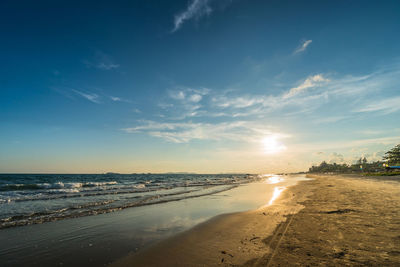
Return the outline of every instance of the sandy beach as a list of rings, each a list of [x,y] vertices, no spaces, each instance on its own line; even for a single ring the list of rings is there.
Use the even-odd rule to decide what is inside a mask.
[[[88,267],[111,266],[117,267],[282,266],[400,266],[400,33],[400,0],[268,0],[250,1],[228,0],[130,0],[98,1],[90,0],[30,1],[2,0],[0,6],[1,60],[0,97],[0,267]]]
[[[183,233],[163,241],[142,251],[127,256],[113,263],[112,266],[293,266],[310,266],[314,265],[331,266],[398,266],[400,261],[400,183],[394,178],[389,179],[381,178],[377,179],[352,176],[314,176],[312,180],[302,182],[284,191],[274,203],[253,211],[223,215],[218,216]]]

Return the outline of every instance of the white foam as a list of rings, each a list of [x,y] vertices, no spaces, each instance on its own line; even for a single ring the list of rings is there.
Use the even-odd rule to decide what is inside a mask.
[[[92,186],[99,186],[110,185],[114,185],[118,183],[115,181],[111,181],[109,182],[89,182],[85,183],[85,185]]]

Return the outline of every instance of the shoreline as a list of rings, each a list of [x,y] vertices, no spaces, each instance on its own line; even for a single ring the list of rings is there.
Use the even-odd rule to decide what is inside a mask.
[[[337,266],[352,265],[391,266],[400,264],[400,206],[400,183],[391,179],[354,177],[323,175],[310,175],[314,180],[302,181],[284,191],[274,204],[257,210],[218,216],[187,231],[136,253],[131,254],[114,262],[111,266],[252,266],[331,265]]]
[[[36,266],[53,266],[57,265],[72,266],[80,265],[91,266],[107,265],[127,255],[131,252],[140,251],[160,241],[185,231],[212,218],[217,215],[251,210],[264,205],[273,197],[275,187],[286,187],[294,184],[298,181],[304,179],[304,176],[293,176],[284,178],[279,176],[267,176],[257,181],[242,184],[230,190],[194,198],[186,198],[179,201],[171,201],[153,205],[143,205],[138,207],[125,209],[114,212],[82,217],[9,228],[0,230],[0,238],[5,241],[0,246],[0,265],[9,266],[23,265]],[[202,192],[215,190],[215,187],[207,187]]]
[[[264,243],[265,239],[272,235],[277,226],[286,221],[288,215],[297,213],[305,207],[298,203],[304,201],[311,194],[311,190],[299,192],[305,188],[298,186],[309,181],[305,180],[286,188],[273,204],[264,206],[255,210],[218,215],[182,233],[176,235],[136,253],[132,253],[114,262],[110,266],[161,266],[203,266],[230,265],[237,265],[244,264],[252,259],[262,257],[265,253],[266,247]]]

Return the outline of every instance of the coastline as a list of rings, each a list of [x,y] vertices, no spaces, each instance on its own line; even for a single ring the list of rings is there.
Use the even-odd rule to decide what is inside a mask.
[[[400,182],[382,179],[362,179],[356,177],[313,175],[313,180],[302,181],[284,191],[274,204],[257,210],[218,216],[183,233],[163,241],[138,253],[129,255],[114,262],[111,266],[261,266],[322,265],[334,266],[353,265],[391,266],[400,264],[400,207]]]
[[[305,187],[301,185],[310,181],[299,181],[297,184],[289,187],[270,205],[266,205],[256,210],[220,215],[196,226],[189,230],[160,242],[137,253],[132,253],[125,257],[114,262],[109,266],[205,266],[228,265],[241,265],[255,258],[262,258],[268,248],[263,241],[272,235],[277,226],[286,221],[288,215],[297,213],[305,207],[299,203],[305,201],[311,193],[310,187]]]
[[[128,208],[113,212],[75,218],[71,218],[36,224],[0,229],[0,239],[6,241],[0,244],[0,266],[54,266],[58,265],[69,266],[83,265],[88,266],[101,266],[107,265],[135,251],[139,252],[161,241],[174,236],[221,214],[252,210],[264,205],[274,198],[276,188],[288,187],[304,179],[303,175],[284,177],[271,175],[267,175],[254,182],[244,183],[229,190],[218,192],[197,197],[188,197],[152,205],[144,205],[132,208]],[[207,192],[216,187],[206,187],[201,192]]]

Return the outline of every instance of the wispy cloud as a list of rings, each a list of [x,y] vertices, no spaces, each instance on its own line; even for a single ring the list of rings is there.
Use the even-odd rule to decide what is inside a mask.
[[[185,92],[181,90],[177,91],[170,91],[169,96],[170,94],[170,97],[176,100],[184,100],[186,96]]]
[[[260,104],[265,102],[265,98],[264,97],[250,96],[241,96],[234,98],[230,98],[226,96],[221,96],[219,97],[214,97],[213,100],[216,106],[224,108],[230,107],[239,108],[244,108],[252,106],[256,104]]]
[[[119,102],[132,103],[132,101],[128,99],[122,97],[112,96],[108,96],[108,98],[114,102]]]
[[[400,96],[396,96],[398,97],[393,97],[384,99],[377,101],[375,101],[366,105],[355,110],[357,112],[381,112],[385,114],[396,112],[400,110]]]
[[[331,163],[341,163],[341,164],[345,162],[344,156],[343,155],[336,152],[334,152],[329,155],[329,157],[328,162]]]
[[[201,102],[203,101],[204,97],[208,95],[211,91],[207,88],[196,88],[198,89],[190,88],[176,88],[168,91],[169,98],[165,100],[161,104],[160,102],[158,106],[166,110],[172,110],[177,113],[174,119],[182,119],[186,117],[193,117],[199,115],[198,111],[202,106]],[[164,103],[170,101],[172,99],[173,103]]]
[[[379,135],[385,132],[381,131],[383,130],[373,130],[370,129],[366,130],[361,130],[357,132],[364,135]]]
[[[310,76],[306,79],[298,86],[290,89],[288,93],[287,93],[282,97],[287,98],[288,98],[300,93],[306,90],[306,89],[318,86],[320,86],[324,83],[326,83],[330,81],[329,79],[325,78],[324,78],[322,74],[320,74],[316,75]]]
[[[365,75],[354,76],[350,75],[326,74],[308,75],[293,87],[293,82],[286,82],[286,90],[275,91],[266,87],[265,94],[251,94],[251,88],[239,89],[229,89],[222,91],[202,88],[198,89],[179,87],[167,90],[160,106],[160,118],[143,121],[139,121],[131,127],[122,130],[129,133],[144,133],[148,135],[178,143],[185,143],[194,140],[232,140],[240,142],[253,142],[269,135],[279,133],[280,129],[270,127],[274,125],[280,125],[282,121],[300,118],[307,124],[334,123],[343,120],[348,121],[356,121],[364,115],[353,112],[354,109],[383,92],[387,95],[392,91],[396,95],[389,101],[378,101],[357,109],[357,112],[364,112],[381,111],[377,114],[383,115],[387,112],[393,112],[400,109],[399,104],[400,98],[394,86],[399,82],[400,67],[393,67],[384,69]],[[313,152],[328,148],[331,152],[337,148],[345,148],[357,146],[373,146],[377,143],[388,144],[394,140],[390,138],[345,142],[341,141],[300,145],[290,145],[290,149]]]
[[[198,102],[202,100],[203,96],[207,95],[210,93],[210,89],[206,88],[200,88],[196,89],[192,88],[178,88],[173,90],[169,90],[169,96],[173,99],[177,100],[194,102]]]
[[[189,101],[192,102],[196,103],[202,100],[202,95],[198,94],[194,94],[189,97]]]
[[[308,46],[312,43],[312,40],[303,40],[301,44],[294,52],[294,54],[297,54],[302,52],[306,50]]]
[[[97,104],[101,103],[99,99],[100,98],[99,95],[98,95],[94,93],[86,93],[73,89],[71,90],[80,96],[92,102]]]
[[[308,89],[326,86],[326,84],[330,82],[330,79],[325,78],[321,73],[317,75],[309,76],[297,86],[289,89],[289,90],[278,95],[247,95],[237,96],[225,95],[215,96],[211,99],[216,107],[227,109],[241,109],[241,113],[230,113],[236,116],[253,115],[264,113],[289,106],[300,106],[305,105],[308,103],[317,101],[321,98],[325,97],[326,92],[315,92],[314,94],[310,94]],[[242,110],[248,110],[245,112]]]
[[[297,86],[291,88],[278,94],[240,94],[240,90],[231,90],[221,93],[217,91],[212,91],[208,96],[207,101],[201,101],[204,108],[196,111],[196,116],[226,117],[266,116],[272,112],[280,111],[280,116],[285,116],[298,115],[302,113],[307,113],[314,117],[312,120],[317,123],[330,123],[354,118],[355,114],[350,111],[365,112],[380,111],[379,114],[386,114],[395,112],[400,110],[399,97],[395,95],[390,99],[375,102],[359,108],[354,108],[375,98],[378,93],[384,91],[388,92],[391,91],[395,92],[393,86],[399,82],[400,72],[400,67],[384,69],[366,75],[354,76],[348,75],[342,76],[330,74],[328,79],[326,74],[311,75],[299,82]],[[330,111],[324,114],[312,115],[316,109],[326,109],[329,105]]]
[[[190,1],[186,10],[180,13],[175,15],[174,20],[174,27],[171,32],[175,32],[180,29],[183,24],[184,23],[189,20],[194,19],[199,19],[204,16],[210,15],[213,11],[209,4],[210,0],[194,0]]]
[[[229,140],[234,141],[257,142],[261,139],[267,136],[273,136],[288,137],[288,135],[273,132],[270,127],[265,126],[252,122],[244,121],[213,123],[198,123],[190,122],[168,123],[161,123],[153,121],[142,121],[142,125],[134,127],[122,129],[124,131],[128,133],[136,133],[143,132],[155,137],[162,138],[175,143],[185,143],[195,139],[200,140]]]
[[[323,142],[315,142],[304,144],[298,144],[298,150],[307,151],[313,150],[318,151],[325,150],[329,150],[342,149],[340,150],[348,149],[353,152],[359,152],[366,151],[368,147],[379,144],[381,145],[385,145],[389,146],[397,144],[400,142],[400,136],[384,136],[386,137],[372,138],[362,139],[346,140],[348,141],[340,140],[331,140]]]
[[[101,62],[94,66],[96,67],[96,68],[104,70],[110,70],[115,69],[120,67],[120,65],[118,64],[116,64],[108,62]]]
[[[317,124],[324,123],[334,123],[339,121],[344,120],[348,118],[348,116],[322,116],[322,117],[314,119],[313,122]]]
[[[115,63],[111,56],[104,53],[105,52],[100,51],[96,51],[95,55],[93,60],[84,60],[83,62],[87,68],[96,68],[102,70],[109,70],[116,69],[120,67],[120,65]]]
[[[119,97],[110,96],[110,99],[113,101],[118,102],[116,101],[121,101],[123,100]]]

